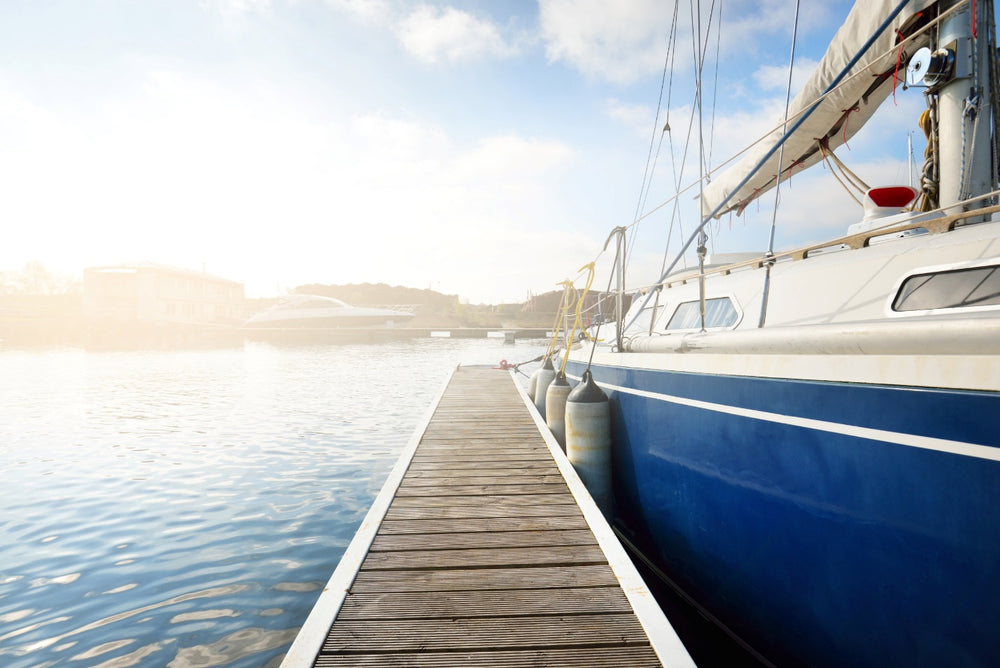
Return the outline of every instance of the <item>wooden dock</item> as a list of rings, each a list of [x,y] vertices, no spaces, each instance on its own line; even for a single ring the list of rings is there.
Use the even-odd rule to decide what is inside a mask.
[[[510,374],[495,369],[468,367],[456,370],[407,447],[284,660],[283,666],[491,666],[693,666],[691,659],[557,445]]]

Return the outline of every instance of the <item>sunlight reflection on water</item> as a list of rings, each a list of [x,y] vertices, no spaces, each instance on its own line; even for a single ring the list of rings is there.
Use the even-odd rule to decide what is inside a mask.
[[[389,344],[285,347],[256,344],[224,350],[169,352],[0,351],[0,475],[5,482],[0,504],[0,665],[17,667],[63,665],[261,666],[279,662],[417,422],[456,364],[532,359],[542,350],[542,341],[520,342],[512,348],[494,340],[427,339]]]

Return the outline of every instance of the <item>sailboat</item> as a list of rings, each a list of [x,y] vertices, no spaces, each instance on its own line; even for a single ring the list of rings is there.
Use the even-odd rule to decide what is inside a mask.
[[[587,369],[610,402],[615,521],[620,536],[655,573],[764,661],[780,665],[1000,665],[1000,223],[991,219],[997,211],[997,53],[992,0],[860,0],[849,13],[819,66],[789,107],[788,120],[701,191],[701,225],[681,251],[694,246],[710,221],[727,212],[737,212],[788,178],[831,157],[902,83],[926,97],[927,162],[920,186],[869,187],[857,217],[845,221],[842,236],[809,247],[745,256],[737,263],[714,264],[700,248],[698,268],[678,269],[676,261],[652,282],[617,285],[633,299],[604,343],[576,342],[568,355],[566,375],[578,381]]]

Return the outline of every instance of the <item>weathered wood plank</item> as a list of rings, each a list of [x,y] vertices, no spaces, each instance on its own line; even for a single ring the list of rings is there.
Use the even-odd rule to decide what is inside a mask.
[[[622,591],[616,587],[596,588],[534,589],[513,592],[509,590],[497,591],[493,590],[477,591],[352,594],[345,599],[339,618],[345,620],[396,620],[412,618],[432,618],[439,617],[451,619],[485,617],[509,617],[531,615],[555,615],[628,613],[632,610]]]
[[[551,588],[572,587],[593,587],[616,586],[617,582],[608,564],[592,564],[569,569],[559,566],[545,566],[528,569],[513,568],[391,571],[360,571],[351,586],[351,593],[433,591],[463,591],[501,589],[512,589],[511,584],[515,577],[524,579],[528,577]],[[534,571],[527,575],[526,570]]]
[[[545,565],[557,565],[570,566],[606,563],[606,558],[598,545],[546,546],[526,548],[461,549],[457,550],[424,550],[400,552],[370,552],[362,563],[361,570],[397,570],[420,569],[476,568]]]
[[[448,668],[523,668],[527,666],[543,666],[547,668],[604,668],[622,666],[633,668],[653,668],[661,665],[648,645],[606,648],[600,647],[485,651],[444,651],[389,654],[380,653],[368,654],[341,654],[321,655],[315,664],[318,668]]]
[[[564,482],[541,484],[515,484],[499,483],[461,486],[453,485],[434,488],[422,487],[405,487],[401,486],[397,493],[398,497],[442,496],[455,497],[471,497],[478,498],[484,496],[546,496],[557,495],[565,497],[569,490]]]
[[[563,482],[562,476],[544,468],[542,470],[526,468],[495,468],[487,466],[477,468],[460,470],[451,469],[437,470],[410,470],[401,486],[464,484],[477,484],[484,478],[502,477],[505,483],[512,484],[518,484],[524,482]]]
[[[535,484],[563,484],[563,479],[559,475],[541,473],[521,475],[513,474],[506,474],[502,471],[488,471],[486,475],[478,476],[464,474],[460,475],[451,475],[439,473],[430,475],[425,472],[414,472],[400,485],[400,490],[424,487],[445,487],[482,484],[484,479],[488,481],[492,478],[501,477],[503,484],[512,485]]]
[[[370,548],[372,552],[419,550],[436,550],[482,548],[587,545],[593,542],[592,534],[585,529],[565,530],[486,532],[473,532],[451,533],[378,535]]]
[[[387,511],[386,520],[467,518],[536,517],[563,515],[577,516],[581,513],[578,508],[572,505],[554,504],[516,505],[508,503],[500,503],[482,506],[461,506],[436,508],[434,514],[429,516],[426,510],[427,506],[408,504],[404,500],[396,499]]]
[[[425,508],[441,507],[478,506],[477,500],[483,496],[467,495],[455,495],[443,494],[435,496],[430,494],[417,494],[415,495],[399,495],[393,502],[399,508],[407,507],[412,508],[420,507]],[[516,506],[539,506],[566,505],[566,496],[554,493],[529,495],[530,494],[513,494],[497,493],[490,496],[497,505]]]
[[[456,451],[451,453],[428,454],[424,455],[419,453],[415,456],[411,466],[421,464],[463,464],[467,467],[470,465],[483,464],[485,460],[481,457]],[[490,464],[501,467],[506,464],[511,464],[515,466],[523,466],[522,462],[540,462],[551,467],[551,459],[546,452],[539,451],[521,453],[495,453],[490,456]]]
[[[448,445],[438,443],[421,450],[417,455],[422,458],[431,457],[440,457],[461,456],[468,459],[478,458],[481,464],[493,461],[494,456],[503,456],[509,459],[515,456],[533,458],[539,455],[548,455],[547,451],[541,450],[535,447],[526,447],[518,442],[513,441],[507,444],[497,443],[492,449],[482,444],[464,442]]]
[[[402,534],[424,534],[470,532],[493,532],[589,529],[581,514],[559,516],[480,518],[439,519],[435,518],[398,521],[385,519],[380,527],[379,536]]]
[[[452,448],[430,449],[419,453],[414,457],[414,461],[456,461],[468,464],[467,468],[476,468],[480,466],[486,466],[502,470],[516,468],[521,464],[517,462],[524,461],[530,463],[542,461],[551,464],[551,456],[546,452],[533,449],[524,449],[508,448],[491,452],[474,449]]]
[[[535,458],[519,460],[509,460],[505,462],[490,461],[486,462],[480,460],[470,459],[432,458],[425,461],[415,461],[410,464],[408,474],[417,471],[464,471],[475,470],[480,467],[500,472],[507,470],[535,470],[539,469],[551,471],[551,459]]]
[[[448,647],[454,650],[470,650],[528,648],[551,646],[568,647],[648,645],[648,641],[634,614],[613,614],[524,617],[455,619],[441,618],[427,619],[385,620],[375,624],[364,621],[338,620],[322,647],[322,652],[416,651],[436,647]]]
[[[533,436],[528,429],[498,429],[493,431],[482,428],[482,421],[478,420],[478,427],[474,422],[466,426],[450,424],[447,431],[435,430],[425,435],[426,443],[431,445],[436,444],[453,444],[462,445],[473,444],[484,445],[492,441],[529,445],[535,443]]]

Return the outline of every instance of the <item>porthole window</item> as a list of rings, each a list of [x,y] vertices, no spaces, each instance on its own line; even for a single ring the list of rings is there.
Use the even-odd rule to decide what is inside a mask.
[[[908,277],[902,284],[892,304],[892,309],[899,312],[1000,305],[1000,266],[985,266],[971,268],[920,274]]]
[[[705,299],[705,329],[712,329],[731,328],[739,322],[739,313],[729,297]],[[700,300],[681,303],[674,312],[666,326],[666,330],[682,330],[701,329]]]

